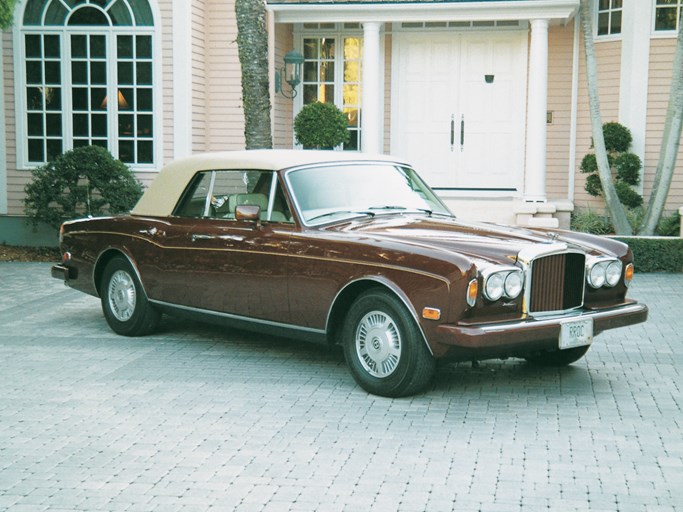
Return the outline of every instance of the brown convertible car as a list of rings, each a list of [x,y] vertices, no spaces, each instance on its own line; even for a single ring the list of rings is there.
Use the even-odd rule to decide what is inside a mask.
[[[461,222],[453,215],[407,163],[388,157],[327,151],[262,150],[208,154],[177,161],[164,168],[129,215],[69,221],[62,226],[60,237],[63,261],[52,268],[52,275],[74,288],[101,298],[104,316],[114,332],[132,337],[154,331],[163,313],[195,316],[237,327],[341,345],[354,380],[371,393],[394,397],[417,393],[431,381],[437,359],[460,360],[519,357],[545,365],[567,365],[583,357],[598,332],[647,320],[647,306],[625,297],[634,271],[632,253],[624,243],[580,233],[525,229]]]

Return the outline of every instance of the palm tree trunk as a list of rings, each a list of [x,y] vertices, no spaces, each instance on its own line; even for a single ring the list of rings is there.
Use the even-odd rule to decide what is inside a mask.
[[[587,81],[592,129],[593,140],[601,185],[612,223],[617,235],[629,235],[633,233],[622,204],[619,200],[613,183],[604,140],[598,90],[597,67],[592,28],[591,4],[590,0],[580,0],[580,12],[584,43]]]
[[[243,99],[243,105],[245,120],[245,137],[246,149],[272,148],[271,119],[271,107],[269,85],[268,40],[266,26],[266,10],[264,0],[235,0],[235,7],[238,31],[237,40],[241,68]]]
[[[639,233],[645,235],[653,235],[662,214],[669,191],[675,168],[683,125],[683,31],[681,25],[683,20],[679,20],[679,28],[673,66],[673,71],[671,87],[663,136],[653,185],[645,215],[639,229]]]

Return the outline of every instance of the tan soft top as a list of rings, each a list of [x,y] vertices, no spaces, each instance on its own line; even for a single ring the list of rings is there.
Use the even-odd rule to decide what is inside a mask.
[[[165,166],[148,188],[131,212],[133,215],[170,216],[182,193],[191,179],[197,172],[210,170],[237,169],[280,170],[300,166],[322,163],[375,160],[398,162],[402,160],[381,155],[371,155],[355,152],[304,150],[251,150],[247,151],[230,151],[200,154],[175,161]]]

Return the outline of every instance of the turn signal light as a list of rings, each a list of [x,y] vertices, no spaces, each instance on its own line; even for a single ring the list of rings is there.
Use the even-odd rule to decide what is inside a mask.
[[[633,278],[634,274],[634,267],[633,263],[630,263],[626,265],[624,272],[624,282],[626,286],[630,286],[629,285]]]
[[[436,308],[427,307],[423,308],[422,313],[423,318],[430,320],[439,320],[441,316],[441,311],[437,308]]]
[[[466,296],[467,304],[472,308],[476,303],[477,298],[478,294],[478,280],[475,278],[469,282],[467,290],[467,298]]]

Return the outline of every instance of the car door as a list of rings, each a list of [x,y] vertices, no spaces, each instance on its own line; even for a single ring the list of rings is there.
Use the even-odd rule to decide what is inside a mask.
[[[251,171],[235,176],[233,171],[210,171],[214,175],[199,176],[190,187],[176,212],[167,225],[154,261],[148,261],[145,270],[151,289],[150,294],[154,300],[187,307],[271,321],[289,323],[290,317],[287,296],[287,251],[293,224],[287,218],[287,213],[273,210],[271,179],[277,179],[270,172],[264,177]],[[255,220],[234,218],[237,207],[244,204],[258,206],[262,214]]]

